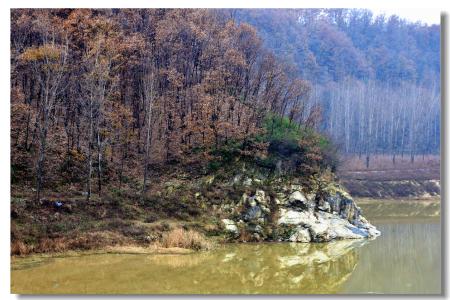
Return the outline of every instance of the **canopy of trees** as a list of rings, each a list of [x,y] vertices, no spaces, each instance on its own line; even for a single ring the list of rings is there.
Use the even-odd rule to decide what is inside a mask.
[[[409,153],[413,160],[414,154],[433,153],[439,152],[440,138],[440,26],[408,22],[394,15],[388,18],[383,15],[374,16],[370,10],[352,9],[300,9],[284,10],[256,9],[244,10],[228,10],[223,13],[239,22],[246,22],[255,26],[263,38],[264,44],[292,66],[294,74],[310,81],[312,85],[312,103],[318,103],[323,107],[322,130],[334,137],[344,151],[350,153]]]
[[[149,172],[156,166],[203,163],[208,162],[216,149],[238,142],[241,151],[251,155],[265,147],[251,144],[258,141],[264,144],[277,138],[252,139],[263,132],[278,133],[277,124],[297,137],[304,136],[299,130],[317,128],[329,135],[348,153],[373,153],[410,154],[437,153],[440,145],[440,59],[439,54],[440,26],[409,23],[396,17],[373,16],[370,11],[346,9],[253,10],[158,9],[16,9],[11,11],[11,151],[12,181],[35,184],[38,199],[42,189],[52,184],[67,183],[83,186],[89,199],[92,191],[101,193],[103,185],[111,181],[134,186],[144,192],[151,180]],[[311,139],[306,148],[315,149],[320,140]],[[312,151],[307,162],[324,158]]]
[[[246,23],[239,24],[213,11],[198,9],[114,9],[102,10],[80,9],[15,9],[11,13],[11,161],[13,182],[36,182],[38,199],[44,186],[63,182],[85,186],[88,199],[93,191],[101,193],[103,185],[109,181],[131,184],[129,178],[137,178],[144,191],[149,180],[149,166],[208,161],[211,150],[236,140],[241,141],[245,152],[248,138],[260,131],[268,112],[287,117],[289,121],[314,128],[320,112],[319,107],[306,103],[311,91],[310,84],[289,73],[289,66],[281,62],[269,51],[264,48],[256,30]]]

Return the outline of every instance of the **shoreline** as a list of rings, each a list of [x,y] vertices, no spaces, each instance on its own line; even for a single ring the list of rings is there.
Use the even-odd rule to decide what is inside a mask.
[[[440,217],[440,197],[433,197],[429,198],[398,198],[394,199],[388,198],[383,199],[373,198],[354,198],[357,205],[361,207],[370,221],[381,223],[388,221],[397,220],[401,223],[411,217],[435,220]],[[93,249],[71,249],[59,251],[41,252],[32,252],[20,255],[10,253],[11,266],[15,260],[32,259],[33,257],[41,259],[101,254],[190,254],[209,250],[196,250],[178,247],[163,247],[157,243],[146,245],[142,245],[124,242],[126,244],[113,246],[109,244],[101,245],[97,248]],[[206,239],[214,244],[213,250],[223,243],[231,243],[215,238],[207,237]],[[414,210],[414,213],[407,212]]]
[[[98,249],[82,250],[70,250],[58,252],[40,253],[32,253],[24,255],[10,255],[10,264],[11,270],[19,270],[23,268],[27,268],[37,264],[43,263],[45,261],[51,259],[60,258],[79,257],[89,255],[116,254],[127,255],[182,255],[191,254],[203,251],[197,251],[190,249],[182,248],[178,247],[164,248],[151,245],[147,247],[134,245],[128,245],[126,246],[106,246]]]
[[[28,268],[30,264],[38,264],[47,260],[57,258],[79,257],[89,255],[117,254],[124,255],[186,255],[213,251],[224,245],[233,244],[243,244],[241,243],[230,241],[228,242],[219,242],[215,243],[213,248],[209,249],[196,250],[178,247],[172,247],[166,248],[153,244],[147,246],[130,244],[126,245],[114,246],[106,245],[97,249],[91,249],[87,250],[79,249],[56,252],[40,253],[39,252],[22,255],[10,254],[10,262],[11,270],[19,270],[23,268]],[[403,223],[408,221],[408,219],[414,218],[415,222],[425,222],[440,223],[440,214],[436,216],[404,216],[388,217],[378,216],[372,220],[374,224],[395,223]],[[288,243],[286,242],[270,241],[265,241],[261,242],[242,242],[246,244]],[[319,244],[328,244],[338,242],[344,240],[334,240],[327,242],[319,242]],[[412,201],[419,201],[417,200],[405,200],[404,198],[403,202]],[[317,244],[317,242],[310,242],[304,244]],[[429,202],[438,202],[437,198]],[[383,199],[375,199],[375,201],[380,201]],[[369,202],[374,200],[365,200]]]
[[[382,201],[391,202],[417,202],[415,201],[422,202],[439,202],[441,201],[441,197],[439,194],[438,196],[420,197],[387,197],[383,198],[365,197],[353,197],[356,202],[358,203],[377,202],[375,201],[384,202]]]

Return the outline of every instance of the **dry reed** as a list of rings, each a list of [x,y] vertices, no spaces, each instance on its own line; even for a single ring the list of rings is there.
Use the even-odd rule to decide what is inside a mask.
[[[161,246],[167,248],[177,247],[182,248],[197,250],[208,250],[212,248],[213,244],[204,237],[201,233],[191,230],[186,230],[182,228],[177,228],[165,233],[162,237],[161,242]]]

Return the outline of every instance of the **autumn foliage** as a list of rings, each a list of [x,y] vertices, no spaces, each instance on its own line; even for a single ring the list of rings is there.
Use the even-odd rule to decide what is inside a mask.
[[[320,108],[307,106],[310,87],[307,82],[293,77],[288,68],[264,47],[254,28],[246,23],[238,24],[213,11],[201,9],[113,9],[103,10],[81,9],[16,9],[11,12],[11,153],[12,182],[37,186],[37,193],[61,184],[74,184],[89,194],[102,191],[102,186],[110,184],[129,185],[139,189],[151,183],[153,167],[177,164],[206,164],[212,157],[212,152],[238,140],[242,151],[251,151],[250,141],[264,130],[264,119],[268,113],[286,117],[290,121],[312,129],[320,116]]]

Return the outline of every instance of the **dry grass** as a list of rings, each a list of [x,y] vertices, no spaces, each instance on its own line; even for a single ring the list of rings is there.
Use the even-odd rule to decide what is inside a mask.
[[[165,233],[162,237],[161,242],[161,246],[165,248],[172,248],[176,247],[181,248],[197,250],[209,250],[213,248],[213,244],[209,241],[200,233],[192,230],[186,230],[182,228],[177,228]]]
[[[42,238],[37,245],[29,245],[19,240],[16,240],[11,243],[11,254],[20,256],[29,254],[34,253],[53,253],[64,252],[68,250],[74,249],[78,249],[78,243],[80,243],[80,238],[70,240],[63,238],[56,238],[52,239],[48,238]],[[90,249],[92,245],[88,245],[84,239],[83,241],[84,245],[84,249]]]
[[[370,155],[370,161],[369,168],[366,168],[366,158],[364,155],[360,157],[356,155],[341,157],[342,164],[339,169],[341,171],[356,171],[379,170],[419,169],[423,168],[440,167],[440,157],[437,155],[427,155],[423,156],[421,155],[415,157],[414,163],[411,163],[410,156],[408,155],[404,155],[403,158],[399,155],[396,156],[395,165],[393,163],[392,159],[392,155]]]
[[[89,250],[100,249],[108,246],[112,246],[124,244],[131,244],[132,240],[128,239],[117,233],[105,231],[106,232],[89,232],[78,236],[72,237],[46,238],[41,238],[37,244],[27,244],[18,239],[11,242],[11,254],[20,256],[35,253],[59,253],[71,250]]]
[[[11,244],[11,254],[16,255],[26,255],[32,252],[33,249],[32,249],[24,243],[21,241],[13,241]]]
[[[53,252],[60,252],[68,250],[69,246],[69,245],[66,240],[62,238],[58,238],[54,239],[44,238],[39,243],[38,248],[37,246],[38,252],[44,253]]]
[[[341,158],[342,163],[338,170],[339,177],[343,179],[379,180],[402,180],[415,179],[419,180],[440,179],[440,157],[437,155],[416,156],[413,164],[410,160],[410,156],[406,155],[402,158],[400,155],[396,156],[396,163],[393,165],[392,155],[370,155],[370,161],[369,168],[366,168],[366,160],[365,156],[354,155]]]
[[[254,240],[252,236],[249,232],[245,230],[241,230],[238,240],[238,241],[242,243],[242,242],[246,243],[244,242],[250,242],[254,241]]]

